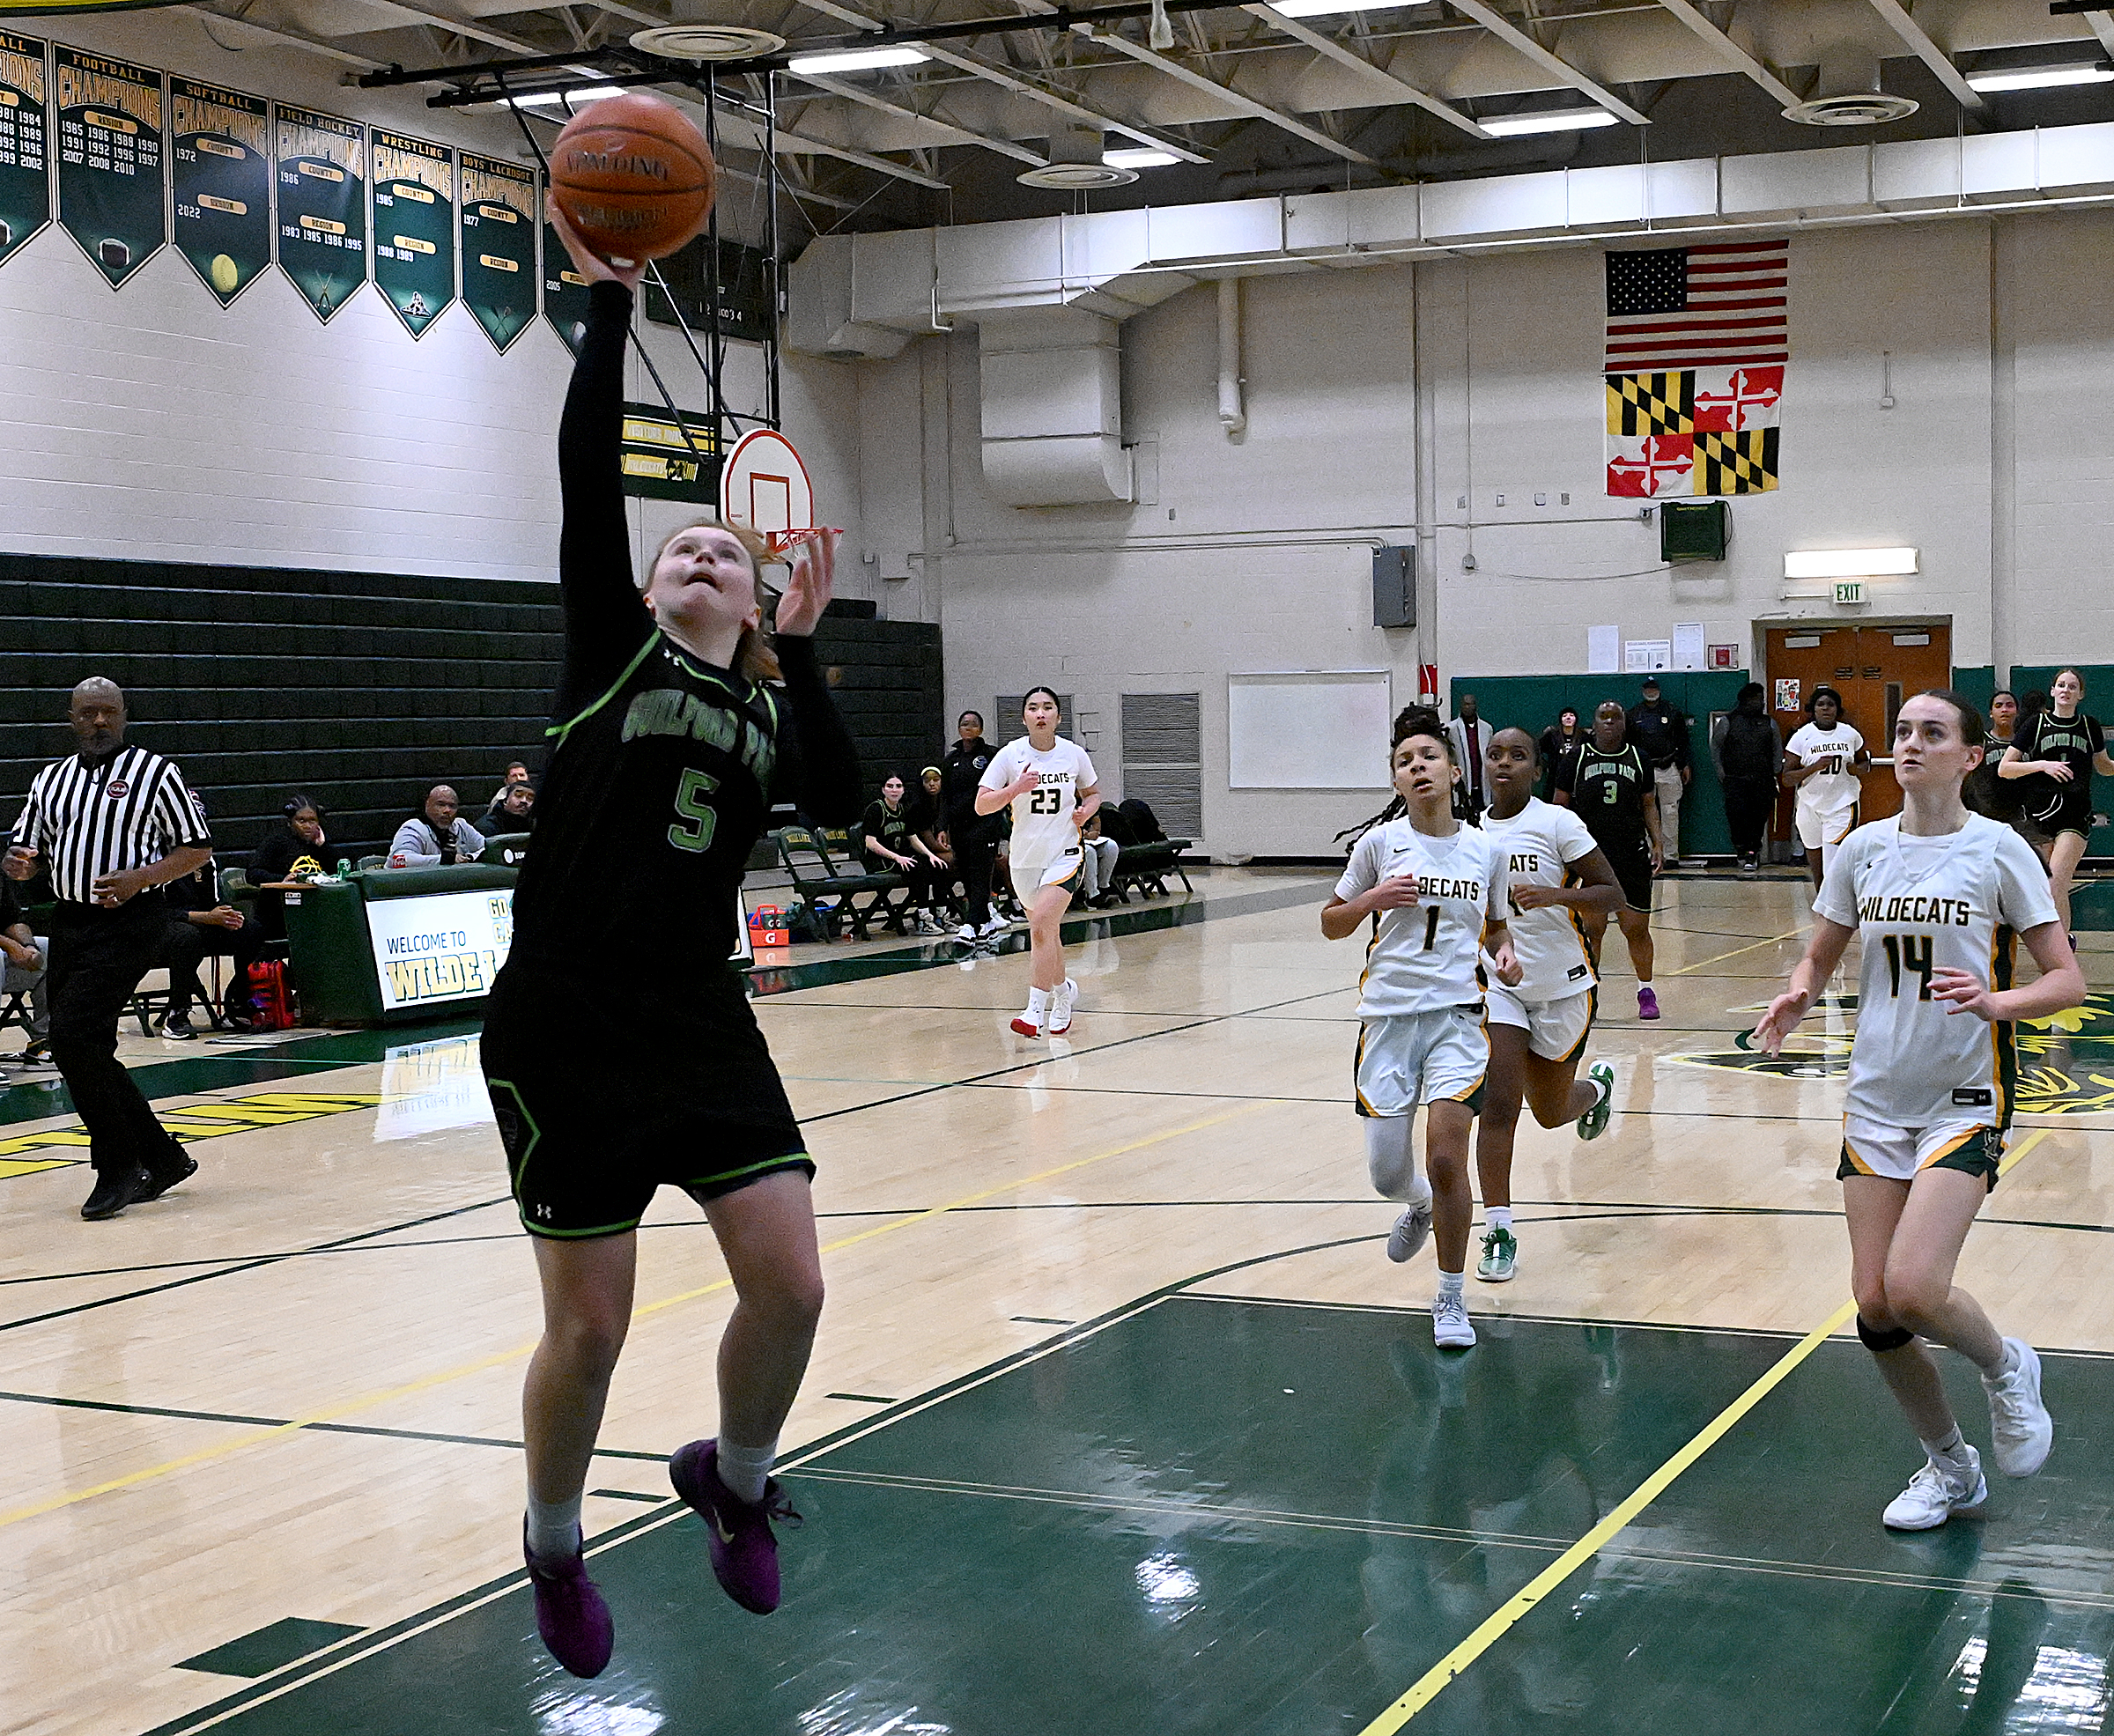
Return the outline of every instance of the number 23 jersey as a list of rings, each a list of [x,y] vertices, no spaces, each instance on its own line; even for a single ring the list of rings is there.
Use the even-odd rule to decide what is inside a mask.
[[[979,783],[983,789],[1001,790],[1032,768],[1039,777],[1038,786],[1012,801],[1011,855],[1016,861],[1046,861],[1077,848],[1078,831],[1072,818],[1081,793],[1098,787],[1098,779],[1089,756],[1076,744],[1060,736],[1047,752],[1038,752],[1024,735],[997,750]]]
[[[1447,838],[1421,833],[1407,817],[1373,827],[1358,840],[1334,893],[1348,902],[1386,879],[1415,875],[1420,893],[1416,905],[1379,912],[1378,933],[1370,945],[1357,1015],[1363,1020],[1481,1003],[1484,993],[1477,957],[1485,921],[1504,921],[1510,898],[1504,847],[1484,831],[1461,825]]]
[[[1903,836],[1896,818],[1859,827],[1841,846],[1814,906],[1818,916],[1859,931],[1862,954],[1857,1020],[1845,1109],[1853,1117],[1911,1131],[1961,1120],[2008,1127],[2014,1067],[2013,1026],[1954,1011],[1931,996],[1931,977],[1939,969],[1963,970],[1999,992],[2010,986],[2016,934],[2058,919],[2044,872],[2032,850],[2011,828],[1971,814],[1959,831],[1940,838]]]

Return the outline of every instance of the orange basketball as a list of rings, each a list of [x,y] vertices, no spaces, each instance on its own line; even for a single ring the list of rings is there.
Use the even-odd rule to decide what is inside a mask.
[[[551,188],[560,207],[595,252],[608,260],[632,262],[658,258],[676,251],[701,230],[713,204],[716,178],[713,160],[705,138],[685,115],[665,99],[643,92],[630,92],[593,103],[570,120],[550,151]]]

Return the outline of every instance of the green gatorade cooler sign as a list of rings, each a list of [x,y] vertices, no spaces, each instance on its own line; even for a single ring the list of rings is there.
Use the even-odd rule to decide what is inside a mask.
[[[266,268],[270,257],[269,109],[265,100],[172,75],[169,84],[174,235],[179,251],[223,307],[228,306]]]
[[[527,167],[464,151],[461,157],[459,231],[464,303],[497,350],[503,354],[535,316],[536,306],[536,179]]]
[[[274,131],[275,170],[278,200],[277,245],[278,264],[317,316],[326,323],[367,280],[366,145],[363,125],[332,115],[282,104],[276,107]]]
[[[5,262],[50,220],[49,161],[48,120],[47,41],[0,29],[0,264]]]
[[[455,159],[452,148],[377,128],[371,134],[373,270],[375,284],[414,338],[419,337],[455,298]]]
[[[55,48],[54,65],[59,139],[58,181],[60,223],[116,288],[165,245],[166,156],[163,78],[159,71],[62,46]]]

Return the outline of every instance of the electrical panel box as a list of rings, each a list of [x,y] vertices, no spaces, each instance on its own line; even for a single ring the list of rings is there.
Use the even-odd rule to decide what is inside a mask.
[[[1372,552],[1374,624],[1383,628],[1405,628],[1415,626],[1415,550],[1414,545],[1378,547]]]

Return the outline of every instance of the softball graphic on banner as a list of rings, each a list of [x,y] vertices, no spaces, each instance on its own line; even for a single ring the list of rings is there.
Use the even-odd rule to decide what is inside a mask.
[[[266,100],[172,75],[170,85],[174,233],[179,251],[225,307],[263,270],[270,256],[269,114]]]

